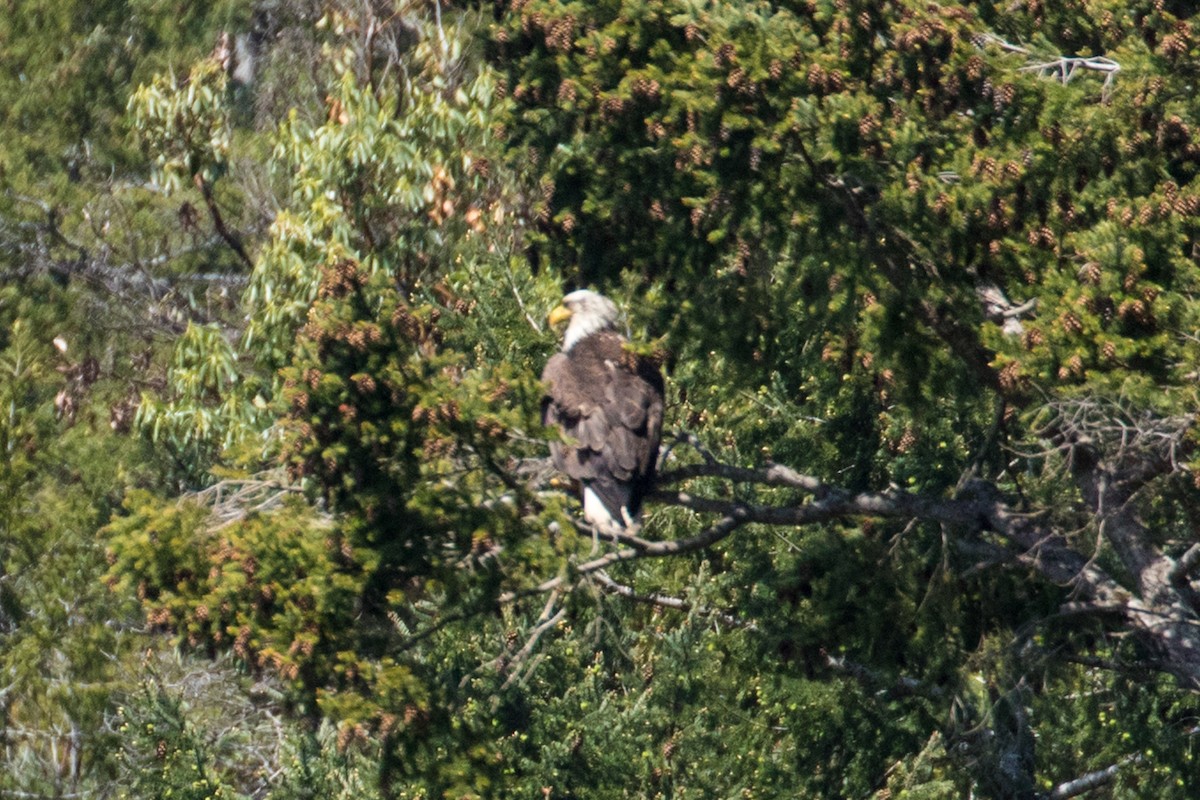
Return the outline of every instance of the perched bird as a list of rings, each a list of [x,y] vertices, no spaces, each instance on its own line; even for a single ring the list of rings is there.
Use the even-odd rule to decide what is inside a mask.
[[[576,482],[581,492],[585,520],[605,531],[636,526],[643,498],[652,486],[661,437],[664,405],[664,382],[658,367],[649,359],[626,350],[624,337],[617,331],[618,309],[610,299],[586,289],[568,293],[548,317],[552,326],[567,321],[561,350],[550,358],[541,376],[547,390],[542,402],[543,423],[563,431],[562,440],[550,443],[554,465]]]

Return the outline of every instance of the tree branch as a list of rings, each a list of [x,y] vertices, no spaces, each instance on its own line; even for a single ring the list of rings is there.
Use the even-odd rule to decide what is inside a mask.
[[[1119,63],[1106,57],[1095,56],[1089,57],[1058,56],[1020,68],[1024,72],[1037,72],[1040,77],[1054,77],[1065,85],[1072,79],[1078,70],[1089,70],[1104,73],[1105,78],[1102,88],[1102,99],[1107,101],[1111,94],[1112,85],[1121,67]],[[995,34],[986,33],[978,35],[976,41],[977,47],[992,44],[1007,52],[1016,53],[1027,56],[1033,56],[1032,52],[1026,48],[1011,44]]]
[[[1066,800],[1112,782],[1120,770],[1125,766],[1142,762],[1145,758],[1140,754],[1134,754],[1121,761],[1106,768],[1088,773],[1078,778],[1059,784],[1048,794],[1048,800]]]
[[[666,486],[693,478],[706,476],[723,478],[736,482],[797,488],[814,494],[826,487],[818,478],[802,475],[788,467],[776,464],[769,464],[765,469],[750,469],[714,462],[705,463],[683,466],[667,472],[660,473],[656,480],[656,486]]]
[[[205,180],[202,174],[196,173],[194,177],[194,183],[201,193],[207,207],[215,229],[220,236],[239,257],[248,268],[253,268],[253,263],[244,248],[239,237],[228,229],[213,195],[211,184]]]
[[[710,616],[728,627],[757,630],[755,622],[742,620],[728,613],[702,606],[697,608],[684,599],[658,593],[638,594],[632,587],[616,582],[604,570],[599,570],[591,575],[592,579],[607,591],[635,602],[687,612],[694,611],[703,616]]]
[[[1168,579],[1174,564],[1147,544],[1149,534],[1134,513],[1131,493],[1152,476],[1170,470],[1171,458],[1160,457],[1177,447],[1173,436],[1154,436],[1154,451],[1140,449],[1127,436],[1121,448],[1121,475],[1096,485],[1097,494],[1088,501],[1088,487],[1083,487],[1085,498],[1123,562],[1136,578],[1132,591],[1096,564],[1094,555],[1075,549],[1066,535],[1055,528],[1048,515],[1023,513],[1008,506],[994,485],[972,480],[953,498],[915,495],[894,488],[881,492],[852,493],[814,478],[774,467],[756,471],[713,462],[685,467],[663,474],[664,484],[678,483],[691,477],[722,476],[734,481],[800,487],[814,499],[794,505],[758,505],[697,495],[686,491],[658,491],[650,499],[701,513],[722,515],[720,522],[693,538],[653,543],[643,551],[621,550],[582,565],[581,572],[602,569],[622,560],[669,555],[699,549],[717,542],[745,523],[797,526],[855,517],[914,519],[968,531],[991,531],[1004,540],[1013,560],[1059,586],[1072,587],[1079,607],[1119,617],[1156,655],[1159,666],[1187,688],[1200,689],[1200,628],[1189,600]],[[1094,473],[1099,461],[1095,458],[1075,464],[1075,474]],[[1180,435],[1187,429],[1170,425]],[[1200,561],[1200,552],[1186,559]]]
[[[509,674],[500,688],[505,689],[518,680],[522,673],[522,667],[532,654],[538,642],[544,633],[553,628],[565,617],[566,609],[562,607],[555,612],[555,606],[562,592],[556,590],[551,593],[533,629],[521,649],[510,658],[506,659],[502,657],[498,660],[497,667],[503,670],[508,670]]]
[[[608,553],[579,565],[573,572],[577,575],[588,575],[606,569],[614,564],[639,558],[662,557],[700,550],[726,537],[749,520],[737,510],[695,536],[682,539],[647,543],[646,547],[630,547]],[[497,599],[500,604],[508,604],[522,597],[558,590],[566,581],[562,575],[544,581],[534,587],[506,592]]]
[[[1187,586],[1191,576],[1200,565],[1200,544],[1193,544],[1177,561],[1170,571],[1168,576],[1171,583],[1177,587],[1182,588]]]

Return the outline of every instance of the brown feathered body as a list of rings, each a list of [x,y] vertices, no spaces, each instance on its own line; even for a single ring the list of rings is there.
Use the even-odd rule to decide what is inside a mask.
[[[652,487],[660,443],[664,406],[664,382],[657,365],[624,349],[624,339],[612,329],[604,329],[586,334],[549,359],[542,376],[548,392],[543,400],[543,423],[561,429],[564,440],[551,442],[551,453],[556,467],[579,483],[586,519],[594,524],[624,527],[636,520],[644,497]]]

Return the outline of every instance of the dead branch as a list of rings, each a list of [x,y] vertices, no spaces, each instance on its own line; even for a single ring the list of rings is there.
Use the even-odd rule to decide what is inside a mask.
[[[697,607],[683,599],[658,593],[639,594],[631,587],[613,580],[604,570],[598,570],[589,577],[607,591],[635,602],[687,612],[695,611],[699,615],[713,618],[727,627],[754,630],[758,629],[754,622],[740,619],[731,614],[703,606]]]
[[[500,688],[505,689],[524,675],[528,675],[532,668],[524,670],[522,668],[530,657],[542,636],[557,625],[565,616],[566,608],[554,609],[563,592],[555,589],[550,595],[538,619],[523,646],[510,658],[500,657],[497,661],[497,667],[510,673]]]
[[[1117,74],[1121,69],[1120,64],[1112,59],[1100,56],[1086,57],[1077,57],[1056,55],[1029,64],[1021,68],[1021,72],[1036,72],[1039,77],[1053,78],[1065,86],[1080,71],[1090,71],[1103,73],[1105,77],[1102,87],[1102,99],[1107,101]],[[1023,55],[1031,58],[1035,55],[1028,49],[1008,42],[993,33],[984,33],[977,36],[974,41],[977,46],[982,48],[988,45],[993,45],[1004,51]]]
[[[181,496],[180,502],[190,502],[210,509],[213,522],[210,530],[218,530],[243,519],[251,514],[268,512],[278,509],[287,497],[303,494],[302,489],[298,486],[287,482],[282,470],[269,470],[247,478],[222,480],[202,490]]]
[[[1134,754],[1117,763],[1106,768],[1088,773],[1078,778],[1059,784],[1048,795],[1049,800],[1066,800],[1112,782],[1122,768],[1131,764],[1139,764],[1145,759],[1141,754]]]
[[[1037,432],[1074,467],[1080,459],[1094,459],[1099,452],[1111,467],[1119,472],[1121,481],[1135,480],[1143,483],[1168,471],[1178,471],[1192,446],[1186,437],[1194,424],[1191,416],[1161,416],[1131,408],[1119,400],[1096,398],[1074,398],[1065,400],[1053,400],[1045,404],[1046,418]]]

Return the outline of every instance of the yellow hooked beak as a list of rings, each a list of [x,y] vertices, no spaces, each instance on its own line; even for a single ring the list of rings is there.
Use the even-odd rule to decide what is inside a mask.
[[[549,324],[553,327],[569,319],[572,315],[572,311],[563,305],[559,305],[550,311],[548,318]]]

